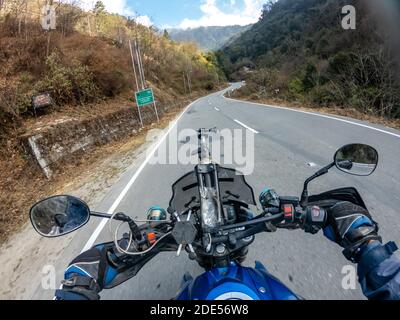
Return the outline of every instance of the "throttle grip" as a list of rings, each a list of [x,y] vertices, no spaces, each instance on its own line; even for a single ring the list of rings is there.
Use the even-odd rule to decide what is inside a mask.
[[[305,232],[309,233],[314,234],[318,233],[319,231],[327,226],[328,219],[328,215],[327,210],[318,206],[314,205],[315,206],[311,206],[307,207],[304,216],[303,229],[304,227]]]

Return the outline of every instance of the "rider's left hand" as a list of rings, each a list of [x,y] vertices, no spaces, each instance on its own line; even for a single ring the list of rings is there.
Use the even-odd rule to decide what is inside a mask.
[[[110,248],[106,243],[95,247],[83,253],[73,260],[66,271],[62,290],[57,291],[57,298],[63,301],[66,294],[78,295],[90,300],[97,300],[100,298],[98,294],[114,280],[117,275],[117,271],[111,266],[107,257],[107,253]]]

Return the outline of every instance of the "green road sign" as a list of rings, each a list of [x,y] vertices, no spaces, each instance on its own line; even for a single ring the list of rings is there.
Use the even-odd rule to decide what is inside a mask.
[[[153,103],[155,102],[154,97],[153,90],[151,89],[152,88],[141,91],[140,91],[135,94],[136,96],[136,100],[138,107],[142,107]]]

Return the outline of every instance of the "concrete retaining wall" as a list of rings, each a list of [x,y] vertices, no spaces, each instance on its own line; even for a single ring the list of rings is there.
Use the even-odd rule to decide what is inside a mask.
[[[86,152],[90,147],[102,145],[118,140],[124,137],[135,135],[140,130],[141,126],[137,110],[134,108],[129,108],[100,117],[82,121],[73,120],[65,121],[38,131],[33,134],[28,134],[21,137],[22,142],[25,147],[33,158],[33,161],[37,162],[46,177],[50,179],[52,175],[52,169],[64,160],[78,152]],[[143,108],[142,115],[144,125],[157,121],[154,109],[150,107]],[[158,113],[162,114],[162,108],[160,108]]]

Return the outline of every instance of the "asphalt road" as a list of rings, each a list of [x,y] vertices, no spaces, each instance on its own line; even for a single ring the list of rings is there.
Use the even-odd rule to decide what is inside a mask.
[[[267,186],[273,188],[282,195],[300,195],[304,180],[324,165],[329,164],[338,148],[349,143],[365,143],[373,146],[380,152],[380,164],[373,176],[360,178],[341,173],[335,169],[328,175],[312,183],[310,187],[310,193],[319,193],[340,187],[355,186],[360,191],[375,219],[379,222],[384,239],[400,242],[400,132],[392,129],[342,117],[330,117],[281,108],[270,107],[227,99],[222,96],[222,91],[198,100],[189,107],[177,123],[178,131],[189,128],[211,127],[250,130],[255,133],[255,155],[254,172],[246,178],[258,194]],[[254,266],[254,260],[259,260],[276,276],[297,293],[307,299],[364,299],[359,286],[354,290],[342,289],[343,267],[349,264],[342,255],[339,247],[326,239],[321,234],[313,236],[300,231],[279,231],[272,234],[260,234],[251,247],[246,266]],[[107,196],[93,209],[106,212],[114,205],[114,209],[128,213],[133,217],[144,218],[147,209],[155,204],[167,207],[171,194],[171,184],[192,168],[187,165],[146,164],[146,155],[142,155],[122,177]],[[138,276],[117,288],[102,293],[102,299],[169,299],[175,296],[185,272],[189,271],[195,276],[202,273],[202,269],[184,254],[179,257],[172,253],[165,253],[158,256],[140,271]],[[93,219],[88,226],[78,232],[70,245],[56,264],[59,279],[67,265],[85,246],[94,242],[99,243],[111,240],[107,225],[104,229],[98,227],[100,220]],[[34,299],[52,299],[53,290],[44,291],[39,283]],[[166,138],[159,146],[166,143]],[[101,231],[98,237],[96,231]]]

